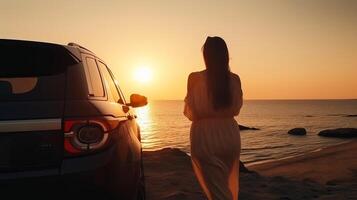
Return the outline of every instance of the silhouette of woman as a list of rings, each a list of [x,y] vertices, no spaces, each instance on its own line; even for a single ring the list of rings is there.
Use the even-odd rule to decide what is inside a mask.
[[[231,72],[229,68],[229,55],[227,46],[224,40],[219,37],[208,37],[203,46],[203,55],[206,67],[206,70],[191,73],[188,78],[187,89],[187,94],[185,100],[184,115],[192,121],[190,133],[192,163],[196,177],[209,200],[237,200],[239,188],[239,160],[241,147],[239,126],[233,117],[239,114],[242,103],[242,95],[241,84],[239,76]]]

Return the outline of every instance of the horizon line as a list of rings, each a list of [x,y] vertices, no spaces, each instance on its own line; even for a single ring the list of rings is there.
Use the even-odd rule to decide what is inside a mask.
[[[280,100],[284,101],[285,99],[285,101],[290,100],[292,101],[293,100],[297,101],[302,100],[300,101],[313,100],[357,100],[357,98],[324,98],[326,99],[321,98],[321,99],[318,98],[314,99],[316,98],[306,99],[288,99],[288,98],[286,99],[282,98],[272,99],[266,98],[268,99],[260,99],[256,98],[258,99],[250,98],[252,99],[242,99],[245,100],[259,100],[257,101],[262,100],[262,101],[273,100]],[[184,101],[184,99],[152,99],[151,101]],[[150,99],[148,100],[150,101]]]

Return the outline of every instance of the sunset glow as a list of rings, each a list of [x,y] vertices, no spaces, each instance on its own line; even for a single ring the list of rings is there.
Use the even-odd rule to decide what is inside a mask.
[[[135,80],[141,83],[149,83],[152,79],[152,72],[150,68],[146,67],[140,67],[138,68],[134,71],[133,76]]]
[[[43,0],[21,1],[21,7],[18,0],[7,0],[1,4],[0,22],[3,38],[43,41],[64,44],[75,42],[93,51],[106,62],[116,76],[125,94],[140,93],[152,99],[184,99],[186,92],[187,76],[194,71],[199,71],[205,69],[201,48],[207,36],[221,36],[227,43],[229,50],[231,71],[240,75],[245,99],[334,99],[357,98],[357,66],[357,36],[356,13],[357,1],[345,0],[321,0],[307,1],[291,0],[287,1],[269,0],[233,1],[229,0],[200,2],[196,1],[161,0],[153,1],[95,1],[85,2],[85,10],[82,2],[59,1],[55,3]],[[99,28],[94,28],[92,24],[98,24]]]

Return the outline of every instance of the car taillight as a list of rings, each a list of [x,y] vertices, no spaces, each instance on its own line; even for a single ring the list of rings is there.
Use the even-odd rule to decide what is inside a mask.
[[[95,151],[104,147],[108,143],[109,133],[113,130],[118,126],[119,122],[117,119],[110,117],[97,117],[99,118],[81,119],[68,119],[64,121],[64,136],[65,134],[64,143],[64,148],[67,155],[76,155],[83,154]]]
[[[103,140],[104,136],[104,132],[102,130],[99,126],[87,125],[89,126],[85,126],[79,129],[78,134],[77,136],[79,141],[84,144],[94,144],[98,143]]]

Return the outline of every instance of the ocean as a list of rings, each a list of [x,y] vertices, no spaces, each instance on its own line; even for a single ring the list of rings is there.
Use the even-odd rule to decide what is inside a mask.
[[[348,115],[357,115],[357,100],[245,100],[240,114],[236,119],[239,124],[251,127],[259,128],[261,130],[250,130],[240,131],[242,144],[241,160],[248,165],[286,158],[295,156],[309,152],[318,150],[325,147],[345,142],[351,139],[328,138],[317,136],[318,132],[325,129],[329,129],[349,127],[357,128],[357,117],[348,117]],[[189,154],[190,150],[189,133],[191,122],[183,116],[183,101],[151,101],[147,106],[135,109],[138,116],[138,122],[141,127],[142,141],[143,149],[147,151],[152,151],[167,147],[178,148]],[[289,130],[297,127],[302,127],[307,129],[307,136],[295,136],[287,134]]]

